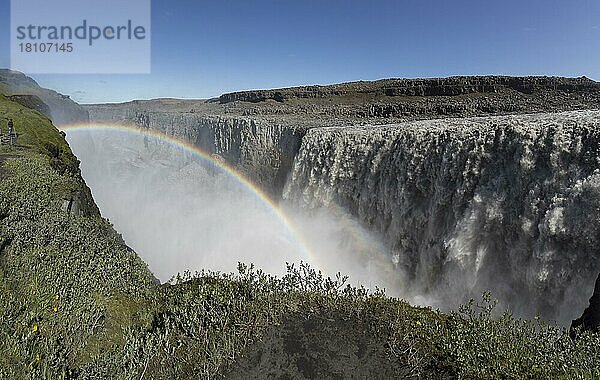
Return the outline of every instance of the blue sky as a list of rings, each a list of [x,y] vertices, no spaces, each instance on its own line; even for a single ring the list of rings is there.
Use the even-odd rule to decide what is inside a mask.
[[[70,95],[81,103],[123,101],[139,98],[172,97],[205,98],[236,90],[376,79],[391,77],[428,77],[481,74],[586,76],[600,81],[600,0],[506,0],[502,1],[466,0],[301,0],[153,0],[152,5],[152,75],[33,75],[40,84]],[[9,0],[0,0],[0,67],[9,67]]]

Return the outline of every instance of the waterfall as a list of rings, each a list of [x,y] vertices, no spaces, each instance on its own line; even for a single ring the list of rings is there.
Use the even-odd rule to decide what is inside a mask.
[[[283,195],[287,201],[310,209],[334,204],[347,210],[367,226],[383,234],[398,270],[406,276],[410,294],[438,306],[452,307],[489,289],[502,304],[523,315],[539,314],[546,318],[567,322],[577,316],[585,306],[600,266],[598,251],[600,235],[600,111],[578,111],[565,113],[424,121],[378,127],[333,127],[312,129],[305,135]]]

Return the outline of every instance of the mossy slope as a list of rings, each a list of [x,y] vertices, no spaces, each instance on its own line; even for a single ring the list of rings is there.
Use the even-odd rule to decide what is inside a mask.
[[[144,263],[125,244],[109,223],[101,218],[79,173],[77,160],[61,134],[44,115],[0,96],[0,117],[4,119],[13,118],[18,136],[17,147],[0,146],[0,162],[2,166],[0,185],[0,368],[0,378],[51,378],[70,377],[83,372],[87,365],[104,360],[124,344],[121,328],[144,319],[136,315],[136,305],[142,304],[156,287],[151,274]],[[77,212],[67,207],[73,198],[87,198]]]

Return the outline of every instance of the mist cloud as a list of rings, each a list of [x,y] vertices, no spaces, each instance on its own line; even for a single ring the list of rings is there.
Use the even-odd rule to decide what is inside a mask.
[[[112,222],[128,244],[144,259],[157,277],[164,282],[176,274],[187,270],[198,271],[203,269],[227,272],[235,272],[238,262],[252,263],[269,273],[280,275],[285,273],[286,263],[306,262],[328,275],[334,275],[338,272],[350,276],[350,282],[372,288],[376,287],[384,288],[392,295],[401,295],[401,277],[394,268],[381,239],[366,230],[343,211],[323,208],[309,211],[296,209],[288,205],[280,205],[289,224],[267,203],[241,182],[224,171],[219,166],[157,138],[134,133],[115,130],[68,131],[67,138],[75,153],[82,162],[82,172],[104,216]]]

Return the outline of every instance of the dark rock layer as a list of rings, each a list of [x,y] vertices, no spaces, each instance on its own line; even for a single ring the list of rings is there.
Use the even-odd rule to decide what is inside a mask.
[[[573,336],[576,334],[574,329],[580,328],[584,331],[598,331],[600,327],[600,274],[596,281],[593,295],[592,296],[589,301],[589,306],[585,310],[581,317],[573,321],[571,328],[571,335]]]
[[[482,76],[484,77],[460,77],[421,79],[389,79],[372,82],[358,82],[327,86],[312,86],[270,90],[247,91],[225,94],[218,98],[220,104],[243,102],[256,104],[271,101],[282,103],[314,103],[315,107],[307,107],[308,112],[326,113],[330,115],[346,115],[358,118],[400,118],[404,117],[415,118],[447,116],[471,116],[489,114],[578,109],[585,108],[592,104],[598,105],[600,101],[600,84],[587,78]],[[270,106],[271,110],[259,105],[246,113],[269,114],[277,109],[279,114],[290,112],[283,107]]]

